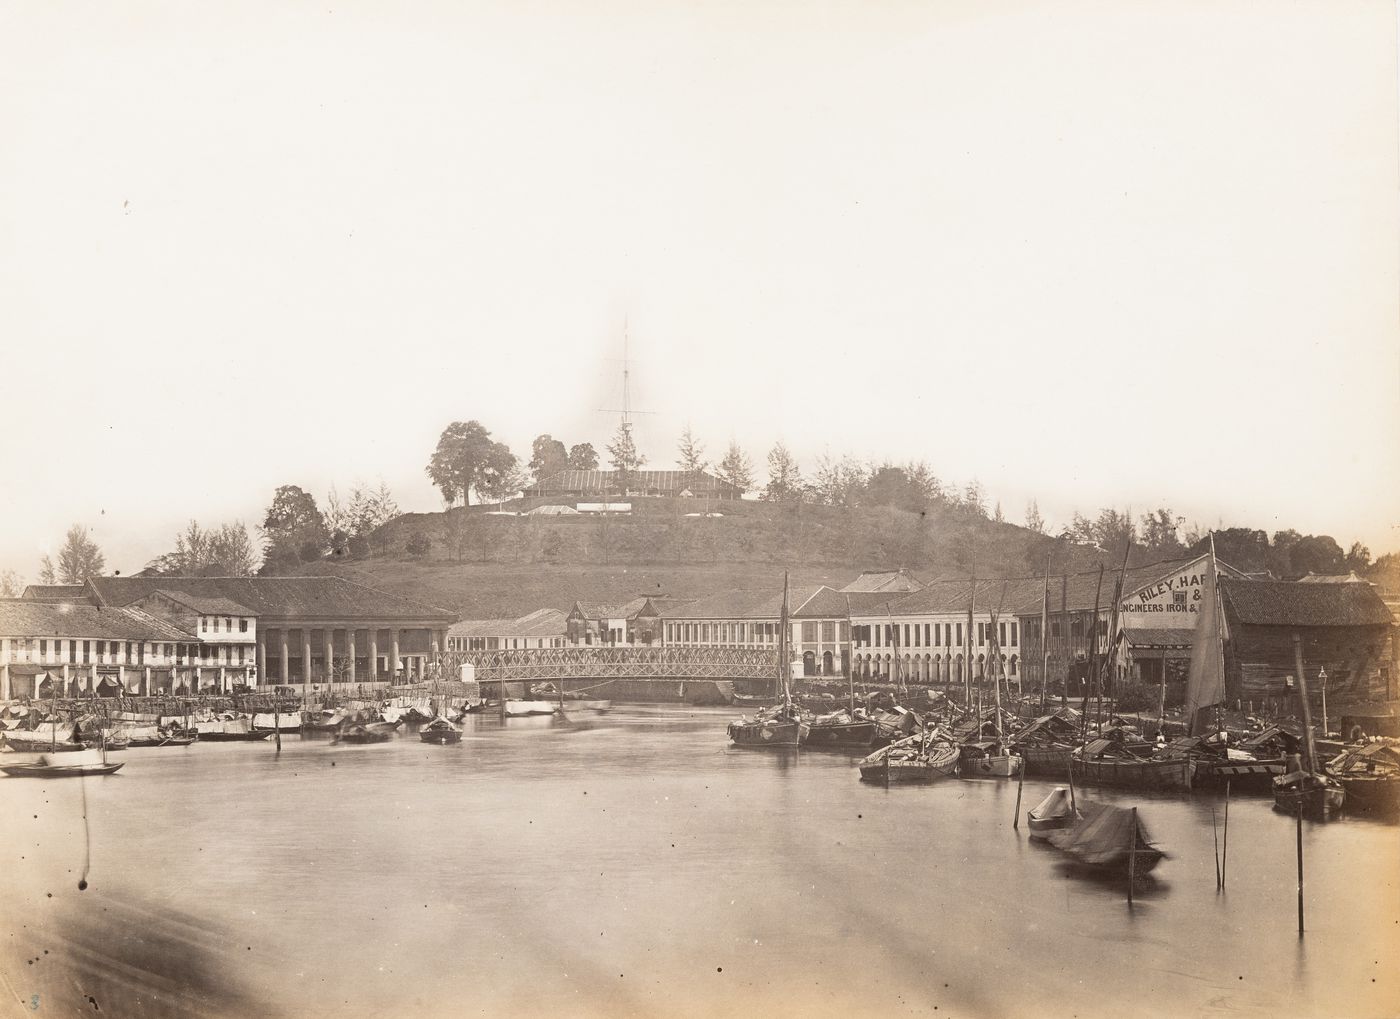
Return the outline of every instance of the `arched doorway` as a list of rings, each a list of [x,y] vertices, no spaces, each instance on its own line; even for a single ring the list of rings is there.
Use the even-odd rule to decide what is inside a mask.
[[[803,672],[804,676],[811,676],[816,675],[816,662],[815,653],[811,651],[807,651],[803,653]]]
[[[832,651],[825,651],[822,656],[822,674],[826,676],[830,676],[834,674],[834,657]]]

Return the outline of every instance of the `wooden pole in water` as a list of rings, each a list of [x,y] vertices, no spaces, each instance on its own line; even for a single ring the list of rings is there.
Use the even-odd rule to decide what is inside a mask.
[[[1071,757],[1068,765],[1069,783],[1072,813],[1077,813],[1077,809],[1073,776],[1073,762]]]
[[[1133,905],[1133,888],[1135,881],[1135,864],[1137,833],[1137,810],[1135,806],[1132,810],[1130,837],[1129,864],[1128,889],[1128,905]]]
[[[1228,854],[1228,824],[1230,800],[1230,783],[1227,779],[1224,813],[1224,822],[1223,839],[1220,872],[1220,889],[1224,890],[1226,883],[1226,877]]]
[[[1310,707],[1301,646],[1301,637],[1295,633],[1292,638],[1298,683],[1299,696],[1303,714],[1305,733],[1305,748],[1307,755],[1307,763],[1306,770],[1311,774],[1318,770],[1315,754]]]
[[[275,732],[274,737],[276,748],[276,752],[280,754],[281,746],[280,709],[280,704],[274,693],[274,726]]]
[[[1297,877],[1298,899],[1297,903],[1298,917],[1298,933],[1300,937],[1304,935],[1304,858],[1302,834],[1302,798],[1300,797],[1296,804],[1296,834],[1297,856]]]
[[[1025,764],[1025,759],[1022,757],[1018,773],[1018,785],[1015,811],[1013,821],[1013,830],[1018,830],[1024,780]]]
[[[1212,805],[1212,822],[1214,845],[1214,855],[1217,884],[1217,890],[1221,890],[1222,884],[1218,830],[1216,822],[1216,811],[1214,805]]]

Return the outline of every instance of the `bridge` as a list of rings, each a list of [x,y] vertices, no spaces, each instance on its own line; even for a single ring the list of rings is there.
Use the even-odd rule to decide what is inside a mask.
[[[654,681],[721,680],[774,681],[779,671],[777,650],[717,647],[584,647],[446,652],[439,656],[444,676],[456,678],[462,664],[474,665],[476,681],[484,683],[516,682],[634,680]]]

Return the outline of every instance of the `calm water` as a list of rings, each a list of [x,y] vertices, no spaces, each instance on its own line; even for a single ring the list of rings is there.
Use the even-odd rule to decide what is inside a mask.
[[[790,1015],[1393,1015],[1400,1011],[1400,828],[1357,820],[1305,826],[1309,933],[1297,938],[1294,822],[1273,813],[1266,799],[1237,797],[1231,805],[1227,892],[1215,892],[1210,796],[1089,795],[1139,806],[1155,838],[1172,854],[1131,909],[1121,888],[1067,875],[1058,856],[1011,829],[1016,783],[973,779],[889,790],[860,784],[850,757],[811,752],[788,756],[727,749],[723,726],[734,710],[624,707],[589,723],[471,718],[461,747],[427,747],[413,737],[364,748],[289,737],[278,756],[270,742],[127,752],[120,776],[78,782],[2,780],[4,891],[4,1002],[14,1014],[96,1014],[86,994],[131,995],[147,1014],[304,1014],[348,1016],[785,1014]],[[1027,780],[1023,809],[1039,801],[1051,784]],[[142,972],[163,969],[175,983],[151,982]],[[89,852],[88,889],[77,889]]]

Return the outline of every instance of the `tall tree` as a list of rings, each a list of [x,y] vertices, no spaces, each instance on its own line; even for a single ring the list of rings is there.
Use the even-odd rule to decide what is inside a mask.
[[[528,475],[515,464],[510,464],[499,470],[488,471],[478,487],[481,496],[487,501],[497,503],[498,507],[521,491],[529,482]]]
[[[695,478],[708,467],[708,461],[704,458],[705,446],[694,437],[691,427],[688,422],[678,445],[679,458],[677,462],[680,469]]]
[[[24,578],[11,568],[0,571],[0,597],[7,598],[18,598],[23,592],[25,585]]]
[[[640,454],[635,444],[630,423],[624,422],[619,425],[612,442],[606,445],[611,465],[616,472],[618,489],[624,494],[630,489],[635,473],[646,463],[646,458]]]
[[[57,584],[57,575],[54,565],[50,556],[46,554],[41,557],[40,578],[40,584],[45,585],[53,585]]]
[[[984,489],[978,480],[974,479],[965,486],[963,498],[963,506],[977,516],[984,518],[988,517]]]
[[[801,500],[804,492],[804,485],[797,462],[783,442],[779,440],[767,456],[768,483],[763,496],[766,500],[777,502],[792,502]]]
[[[833,506],[855,506],[865,494],[867,475],[865,465],[848,455],[836,461],[828,453],[817,458],[815,487],[822,504]]]
[[[592,444],[586,442],[574,445],[569,449],[568,462],[568,468],[575,470],[597,470],[599,466],[598,456]]]
[[[1005,518],[1000,501],[996,500],[993,517],[994,522],[1001,523],[1005,523]]]
[[[504,445],[491,439],[490,431],[474,420],[467,422],[452,422],[442,432],[426,472],[450,508],[460,498],[464,505],[470,505],[471,492],[478,489],[488,473],[500,473],[507,455],[513,463],[514,457]]]
[[[1039,510],[1037,500],[1031,499],[1027,506],[1025,520],[1026,528],[1038,534],[1044,534],[1046,530],[1045,522]]]
[[[1185,518],[1178,517],[1169,508],[1161,508],[1142,516],[1140,522],[1140,535],[1142,543],[1155,552],[1179,553],[1185,550],[1177,536]]]
[[[97,544],[89,537],[85,528],[76,523],[67,531],[64,544],[58,554],[57,570],[59,582],[63,584],[84,584],[90,577],[100,576],[105,568],[105,558]]]
[[[535,482],[538,483],[568,468],[569,458],[564,444],[548,434],[541,434],[532,443],[532,456],[528,466]]]
[[[921,508],[933,504],[946,502],[947,497],[941,482],[924,461],[906,463],[904,470],[917,497]]]
[[[720,479],[735,487],[741,495],[753,488],[754,479],[752,462],[735,441],[731,440],[725,455],[719,463],[717,472]]]
[[[1371,553],[1368,547],[1360,542],[1354,542],[1350,548],[1345,558],[1345,565],[1350,570],[1362,574],[1371,567]]]
[[[259,565],[257,551],[242,520],[220,526],[217,531],[209,532],[208,541],[208,554],[210,563],[217,567],[219,576],[240,577],[253,576]]]
[[[312,562],[324,554],[329,541],[324,518],[313,496],[293,484],[277,488],[260,529],[265,545],[264,571],[285,568],[301,561]]]

